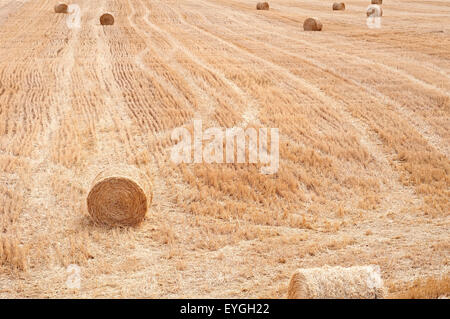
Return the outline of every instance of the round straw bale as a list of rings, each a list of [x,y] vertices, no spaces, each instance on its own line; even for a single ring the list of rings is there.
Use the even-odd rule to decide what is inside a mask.
[[[55,13],[67,13],[68,11],[68,5],[64,3],[59,3],[55,5],[54,8]]]
[[[366,12],[367,17],[381,17],[383,14],[383,10],[380,6],[376,5],[369,5]]]
[[[336,3],[333,3],[332,9],[335,10],[345,10],[345,3],[340,3],[334,2]]]
[[[113,25],[114,23],[114,18],[111,14],[107,13],[104,13],[100,18],[100,24],[103,25]]]
[[[152,187],[149,178],[138,170],[132,167],[126,166],[121,167],[116,167],[105,170],[98,174],[92,183],[92,186],[87,198],[87,202],[88,212],[96,223],[114,226],[131,226],[136,225],[143,220],[152,201]]]
[[[382,0],[371,0],[371,4],[375,4],[382,5]]]
[[[297,269],[291,278],[288,290],[288,298],[295,299],[324,299],[333,298],[356,299],[374,299],[383,298],[385,291],[378,266],[356,266],[347,268],[326,266],[321,268]]]
[[[256,5],[257,10],[269,10],[269,3],[267,2],[261,2],[257,3],[257,7]]]
[[[305,32],[306,31],[321,31],[322,29],[322,24],[319,20],[318,18],[307,18],[304,22],[303,27]]]

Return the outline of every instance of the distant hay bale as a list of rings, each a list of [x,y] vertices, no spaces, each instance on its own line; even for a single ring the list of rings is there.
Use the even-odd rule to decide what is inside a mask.
[[[306,31],[321,31],[322,29],[322,24],[319,20],[318,18],[307,18],[304,22],[303,27],[305,32]]]
[[[88,212],[96,223],[114,226],[135,226],[143,220],[152,201],[152,189],[150,179],[138,170],[131,167],[123,167],[115,167],[101,172],[94,180],[90,191],[87,198]]]
[[[257,3],[257,7],[256,5],[257,10],[269,10],[269,3],[267,2],[261,2]]]
[[[382,17],[383,13],[383,9],[380,6],[376,5],[369,5],[366,12],[367,17]]]
[[[54,6],[54,9],[55,13],[68,13],[68,5],[64,3],[59,3]]]
[[[382,5],[382,0],[371,0],[371,4],[375,4]]]
[[[334,2],[336,3],[333,3],[332,9],[335,10],[345,10],[345,3],[340,3]]]
[[[321,268],[299,269],[295,271],[290,281],[288,292],[288,298],[293,299],[326,299],[333,298],[356,299],[374,299],[383,298],[385,291],[378,266],[357,266],[346,268],[337,266],[333,267],[326,266]]]
[[[111,14],[107,13],[101,15],[100,20],[100,24],[103,25],[113,25],[114,23],[114,18]]]

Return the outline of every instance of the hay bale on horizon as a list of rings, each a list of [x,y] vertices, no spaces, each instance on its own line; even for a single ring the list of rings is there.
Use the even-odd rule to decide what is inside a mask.
[[[64,3],[59,3],[55,5],[54,8],[55,13],[68,13],[68,5]]]
[[[375,4],[382,5],[382,0],[371,0],[371,4]]]
[[[321,31],[322,29],[322,24],[318,18],[307,18],[304,22],[303,27],[305,32],[306,31]]]
[[[257,10],[269,10],[269,3],[267,2],[261,2],[257,3],[257,7],[256,5]]]
[[[345,268],[343,267],[333,267],[327,266],[319,268],[297,269],[294,273],[290,281],[288,291],[288,298],[293,299],[324,299],[333,298],[356,299],[377,299],[385,297],[385,291],[379,268],[379,266],[357,266]]]
[[[380,6],[376,5],[371,5],[367,8],[366,15],[368,17],[382,17],[383,13],[383,9]]]
[[[340,3],[335,2],[335,4],[334,2],[332,8],[334,11],[341,10],[345,10],[345,3]]]
[[[104,13],[100,18],[100,24],[103,25],[113,25],[114,23],[114,18],[111,14],[107,13]]]
[[[135,168],[127,166],[115,167],[103,171],[96,176],[92,183],[92,186],[87,198],[87,202],[88,212],[96,223],[114,226],[133,226],[139,224],[145,217],[147,211],[152,201],[152,190],[151,183],[148,177]]]

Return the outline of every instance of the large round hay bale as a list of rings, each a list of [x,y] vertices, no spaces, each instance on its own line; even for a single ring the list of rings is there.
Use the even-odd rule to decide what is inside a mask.
[[[382,0],[371,0],[371,4],[375,4],[382,5]]]
[[[261,2],[257,3],[257,7],[256,5],[257,10],[269,10],[269,3],[267,2]]]
[[[68,5],[64,3],[59,3],[55,5],[54,8],[55,13],[68,13]]]
[[[322,29],[322,24],[319,20],[318,18],[307,18],[304,22],[303,27],[305,32],[306,31],[321,31]]]
[[[373,17],[377,18],[378,17],[382,17],[383,13],[383,9],[380,6],[376,5],[369,5],[369,6],[366,11],[367,18],[368,17]]]
[[[336,3],[333,3],[332,9],[335,10],[345,10],[345,3],[340,3],[334,2]]]
[[[113,25],[114,23],[114,18],[111,14],[107,13],[104,13],[100,18],[100,24],[103,25]]]
[[[334,298],[357,299],[374,299],[383,298],[385,291],[378,266],[357,266],[346,268],[337,266],[333,267],[326,266],[321,268],[299,269],[295,271],[290,281],[288,291],[288,298],[295,299],[325,299]]]
[[[141,222],[145,217],[148,208],[152,201],[152,187],[149,178],[138,170],[134,168],[126,166],[127,167],[115,167],[101,172],[94,180],[87,198],[87,202],[88,212],[96,223],[114,226],[134,226]]]

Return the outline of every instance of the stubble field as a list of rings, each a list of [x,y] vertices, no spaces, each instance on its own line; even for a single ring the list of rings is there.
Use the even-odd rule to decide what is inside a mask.
[[[316,0],[301,1],[285,0],[270,1],[270,11],[256,11],[254,0],[73,0],[81,9],[81,28],[67,28],[66,15],[53,13],[54,0],[13,1],[0,0],[0,297],[254,297],[285,298],[290,275],[297,268],[378,264],[391,297],[437,297],[450,294],[450,116],[450,5],[449,1],[384,0],[381,29],[369,29],[366,24],[367,0],[347,0],[345,11],[332,12],[332,1]],[[175,164],[170,161],[171,132],[179,126],[191,127],[194,119],[202,119],[204,127],[267,127],[280,129],[280,165],[277,174],[263,175],[256,164]],[[130,164],[153,178],[153,201],[144,222],[137,227],[122,228],[94,225],[87,211],[85,199],[95,176],[107,166]],[[68,289],[66,267],[72,263],[81,266],[81,289]],[[303,20],[314,15],[324,23],[322,32],[303,32]],[[101,26],[97,18],[106,11],[115,16],[114,26]]]

